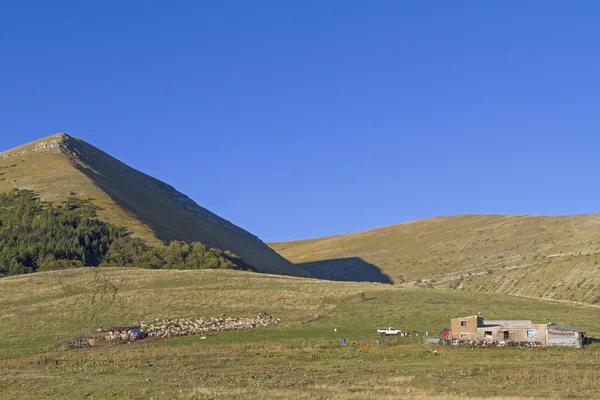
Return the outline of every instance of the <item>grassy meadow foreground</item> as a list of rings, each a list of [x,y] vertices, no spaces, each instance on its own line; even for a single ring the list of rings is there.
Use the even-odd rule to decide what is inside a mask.
[[[490,318],[532,319],[536,322],[557,322],[583,329],[590,336],[600,336],[600,307],[594,305],[465,292],[375,284],[333,282],[232,271],[180,271],[98,268],[84,268],[10,277],[0,281],[0,398],[299,398],[424,398],[455,399],[469,397],[524,398],[534,397],[575,398],[595,398],[600,388],[600,348],[592,345],[585,350],[551,348],[543,349],[462,349],[420,344],[416,339],[401,338],[395,346],[377,347],[375,328],[391,325],[406,331],[439,333],[452,317],[483,312]],[[263,311],[283,320],[280,326],[208,335],[206,341],[194,336],[64,352],[57,349],[58,339],[81,335],[103,326],[122,325],[158,318],[229,316],[254,316]],[[339,339],[346,338],[351,345],[341,347]],[[368,343],[370,347],[357,347],[353,343]]]

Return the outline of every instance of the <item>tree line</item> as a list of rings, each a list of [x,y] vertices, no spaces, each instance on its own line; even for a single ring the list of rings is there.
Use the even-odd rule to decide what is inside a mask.
[[[209,247],[199,242],[188,243],[180,241],[174,241],[161,248],[148,246],[142,239],[132,237],[129,232],[112,224],[98,219],[97,214],[99,208],[87,200],[70,197],[58,204],[54,204],[42,201],[36,193],[26,190],[14,190],[0,195],[0,276],[14,275],[47,270],[81,267],[112,266],[127,266],[158,269],[227,269],[254,270],[256,269],[231,252]]]

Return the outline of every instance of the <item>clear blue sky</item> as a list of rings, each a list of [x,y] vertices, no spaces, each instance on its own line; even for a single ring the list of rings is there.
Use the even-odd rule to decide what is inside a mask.
[[[316,1],[0,1],[0,150],[4,150],[40,137],[63,131],[88,141],[134,167],[170,183],[197,202],[268,241],[308,238],[357,231],[430,216],[472,213],[574,214],[600,212],[600,2],[595,1]]]

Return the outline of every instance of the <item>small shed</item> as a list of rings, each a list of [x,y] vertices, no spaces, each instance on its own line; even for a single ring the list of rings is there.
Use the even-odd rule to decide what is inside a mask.
[[[561,325],[554,323],[548,323],[548,344],[552,346],[582,347],[584,343],[585,337],[583,331]]]

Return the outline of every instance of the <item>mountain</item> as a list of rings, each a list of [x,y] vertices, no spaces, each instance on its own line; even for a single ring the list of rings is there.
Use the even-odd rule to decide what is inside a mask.
[[[600,303],[600,214],[589,215],[550,217],[511,215],[463,215],[420,220],[357,233],[316,239],[269,244],[279,253],[321,279],[390,282],[400,285],[425,285],[439,288],[578,301],[592,303]]]
[[[94,198],[93,202],[103,209],[98,212],[101,219],[126,228],[135,236],[145,239],[149,244],[160,245],[171,240],[200,241],[211,247],[232,251],[261,272],[308,277],[309,273],[280,256],[254,235],[200,206],[188,197],[167,184],[134,169],[80,139],[61,133],[0,153],[0,193],[16,188],[36,191],[44,201],[59,201],[73,195],[82,198]]]

